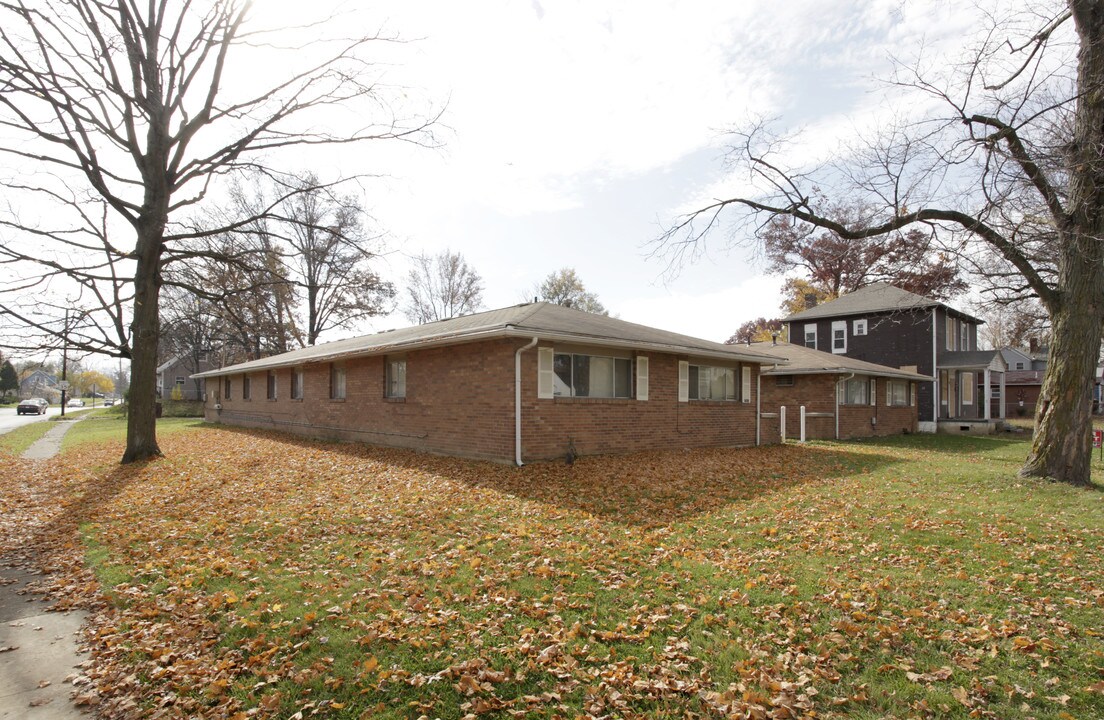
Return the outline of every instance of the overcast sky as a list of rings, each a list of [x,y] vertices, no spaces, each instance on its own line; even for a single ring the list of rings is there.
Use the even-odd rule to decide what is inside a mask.
[[[402,287],[409,255],[459,250],[484,278],[486,307],[511,305],[533,295],[533,286],[550,272],[569,265],[615,316],[721,342],[748,318],[778,315],[780,278],[765,276],[746,246],[726,251],[726,233],[715,235],[708,255],[665,281],[665,262],[648,258],[648,244],[676,214],[734,186],[722,163],[725,131],[758,116],[778,116],[787,127],[803,127],[810,155],[835,152],[840,138],[876,123],[885,103],[877,78],[890,69],[890,54],[911,57],[923,43],[930,55],[958,46],[970,28],[957,3],[884,0],[779,0],[775,2],[555,2],[548,0],[424,2],[403,0],[356,8],[344,21],[367,31],[381,26],[411,41],[388,54],[387,81],[406,86],[412,99],[447,107],[440,134],[442,149],[396,148],[342,154],[340,173],[386,173],[388,178],[368,186],[367,206],[391,236],[392,253],[379,270]],[[272,19],[304,4],[257,0],[257,12]],[[376,330],[409,324],[398,313],[363,329]]]

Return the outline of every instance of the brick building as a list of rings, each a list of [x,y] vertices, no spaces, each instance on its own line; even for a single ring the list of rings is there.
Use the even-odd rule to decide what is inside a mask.
[[[788,364],[775,367],[764,367],[761,374],[762,442],[776,442],[782,435],[782,417],[785,417],[785,438],[798,438],[800,431],[800,407],[805,406],[805,439],[846,439],[918,432],[918,388],[921,383],[931,382],[932,378],[907,370],[901,370],[793,344],[754,343],[748,348],[758,353],[788,360]]]
[[[759,443],[757,386],[762,363],[773,365],[779,360],[739,346],[729,346],[547,303],[531,303],[307,348],[194,375],[206,381],[205,415],[208,421],[245,426],[275,428],[300,434],[411,448],[440,453],[516,462],[580,455],[713,446],[745,446]]]

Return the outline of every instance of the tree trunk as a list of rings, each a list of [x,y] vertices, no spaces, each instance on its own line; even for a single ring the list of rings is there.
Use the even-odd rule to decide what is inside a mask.
[[[156,374],[159,330],[160,251],[162,244],[162,231],[142,229],[136,247],[135,291],[133,317],[131,325],[131,380],[127,418],[127,446],[122,459],[123,464],[145,460],[162,455],[156,439]]]
[[[1104,145],[1104,9],[1096,0],[1071,0],[1069,4],[1079,36],[1078,77],[1079,94],[1075,111],[1073,136],[1069,151],[1069,196],[1066,217],[1059,219],[1058,298],[1051,303],[1052,344],[1036,417],[1036,427],[1030,455],[1020,475],[1050,478],[1079,485],[1090,484],[1091,444],[1091,387],[1099,356],[1104,320],[1104,159],[1100,150]]]
[[[1104,285],[1101,265],[1098,259],[1095,268],[1085,268],[1083,273],[1096,289],[1090,298],[1085,293],[1071,290],[1066,298],[1087,298],[1082,302],[1064,302],[1052,316],[1052,343],[1035,419],[1035,431],[1029,456],[1020,472],[1022,476],[1043,477],[1079,485],[1090,484],[1091,442],[1091,393],[1104,325],[1102,307],[1104,300]]]

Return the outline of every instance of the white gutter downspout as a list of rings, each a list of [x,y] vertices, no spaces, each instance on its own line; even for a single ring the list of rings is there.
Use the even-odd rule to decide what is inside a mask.
[[[933,378],[932,387],[932,395],[933,409],[932,422],[938,425],[939,415],[941,408],[941,389],[939,383],[939,371],[937,365],[937,317],[938,313],[936,308],[933,307],[932,312],[933,323],[932,332],[932,374]]]
[[[538,342],[538,337],[534,336],[528,344],[517,349],[515,353],[515,463],[519,467],[524,464],[522,460],[522,403],[521,380],[521,353],[536,346]]]
[[[756,441],[755,443],[757,447],[761,445],[761,377],[762,367],[760,364],[756,379]]]
[[[835,438],[838,442],[840,438],[839,423],[839,413],[840,409],[839,398],[839,383],[845,383],[849,380],[855,377],[855,373],[852,373],[845,378],[841,378],[837,380],[837,388],[835,394]]]

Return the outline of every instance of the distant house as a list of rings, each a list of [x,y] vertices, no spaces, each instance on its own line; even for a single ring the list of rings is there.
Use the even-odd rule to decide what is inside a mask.
[[[933,379],[918,386],[919,429],[928,433],[941,429],[954,432],[989,432],[992,419],[1004,417],[1004,376],[1007,366],[999,351],[978,349],[978,327],[983,321],[943,303],[898,288],[886,283],[876,283],[834,300],[808,308],[785,318],[791,341],[821,351],[918,373]]]
[[[805,407],[805,439],[847,439],[918,432],[919,420],[917,399],[919,386],[933,379],[915,372],[885,366],[789,343],[753,343],[749,347],[757,352],[788,360],[788,364],[762,369],[761,392],[763,416],[762,432],[766,442],[783,434],[790,439],[800,437],[801,407]]]
[[[205,353],[199,357],[198,368],[194,359],[178,355],[171,356],[156,368],[156,387],[157,397],[165,399],[171,398],[174,388],[180,389],[182,399],[194,401],[203,399],[202,385],[198,382],[193,382],[188,379],[194,374],[212,369]]]
[[[1009,346],[1000,348],[1000,352],[1010,371],[1045,371],[1047,365],[1048,353],[1048,347],[1036,347],[1026,350]]]
[[[197,374],[206,381],[205,415],[209,421],[423,450],[438,453],[517,462],[584,455],[660,449],[754,445],[760,442],[758,384],[761,365],[774,366],[776,359],[739,346],[729,346],[548,303],[531,303],[325,344]]]
[[[20,380],[19,393],[20,398],[24,399],[34,397],[41,397],[53,403],[59,402],[61,394],[57,377],[40,369],[37,369],[27,374]]]

